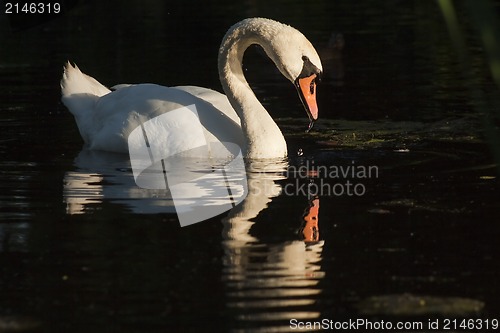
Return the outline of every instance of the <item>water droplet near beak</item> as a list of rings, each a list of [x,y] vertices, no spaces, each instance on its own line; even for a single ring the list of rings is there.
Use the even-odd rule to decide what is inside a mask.
[[[306,131],[304,132],[308,133],[312,128],[314,124],[314,121],[310,121],[309,125]]]

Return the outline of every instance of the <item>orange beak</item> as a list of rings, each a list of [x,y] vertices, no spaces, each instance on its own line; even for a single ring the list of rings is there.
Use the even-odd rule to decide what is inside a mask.
[[[311,76],[297,79],[295,83],[298,91],[299,95],[308,115],[311,122],[312,123],[318,119],[318,108],[316,100],[316,80],[317,74],[312,74]]]

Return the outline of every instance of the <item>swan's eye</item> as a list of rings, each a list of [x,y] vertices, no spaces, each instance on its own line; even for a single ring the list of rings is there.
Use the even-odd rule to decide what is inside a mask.
[[[302,60],[305,62],[310,60],[309,59],[307,56],[302,56]]]

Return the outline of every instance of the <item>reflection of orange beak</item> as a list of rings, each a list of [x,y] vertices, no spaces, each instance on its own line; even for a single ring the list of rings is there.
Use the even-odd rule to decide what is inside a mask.
[[[295,83],[300,97],[302,102],[303,103],[310,120],[312,123],[318,119],[318,108],[316,100],[316,82],[315,80],[317,76],[316,74],[312,74],[311,76],[297,79]]]
[[[309,208],[309,212],[304,217],[305,225],[302,231],[304,238],[304,242],[315,242],[319,240],[318,213],[319,215],[319,198],[316,198],[311,201],[311,205]]]

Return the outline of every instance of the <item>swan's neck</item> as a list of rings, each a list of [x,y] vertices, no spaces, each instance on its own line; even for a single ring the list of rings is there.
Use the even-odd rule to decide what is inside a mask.
[[[256,97],[245,78],[242,67],[243,56],[246,49],[253,44],[259,44],[274,61],[273,52],[268,41],[271,36],[266,36],[266,32],[256,26],[236,25],[228,31],[221,45],[218,60],[219,75],[224,90],[229,101],[241,119],[241,125],[246,139],[245,156],[249,158],[268,158],[285,157],[287,153],[286,142],[279,128],[269,114]]]

